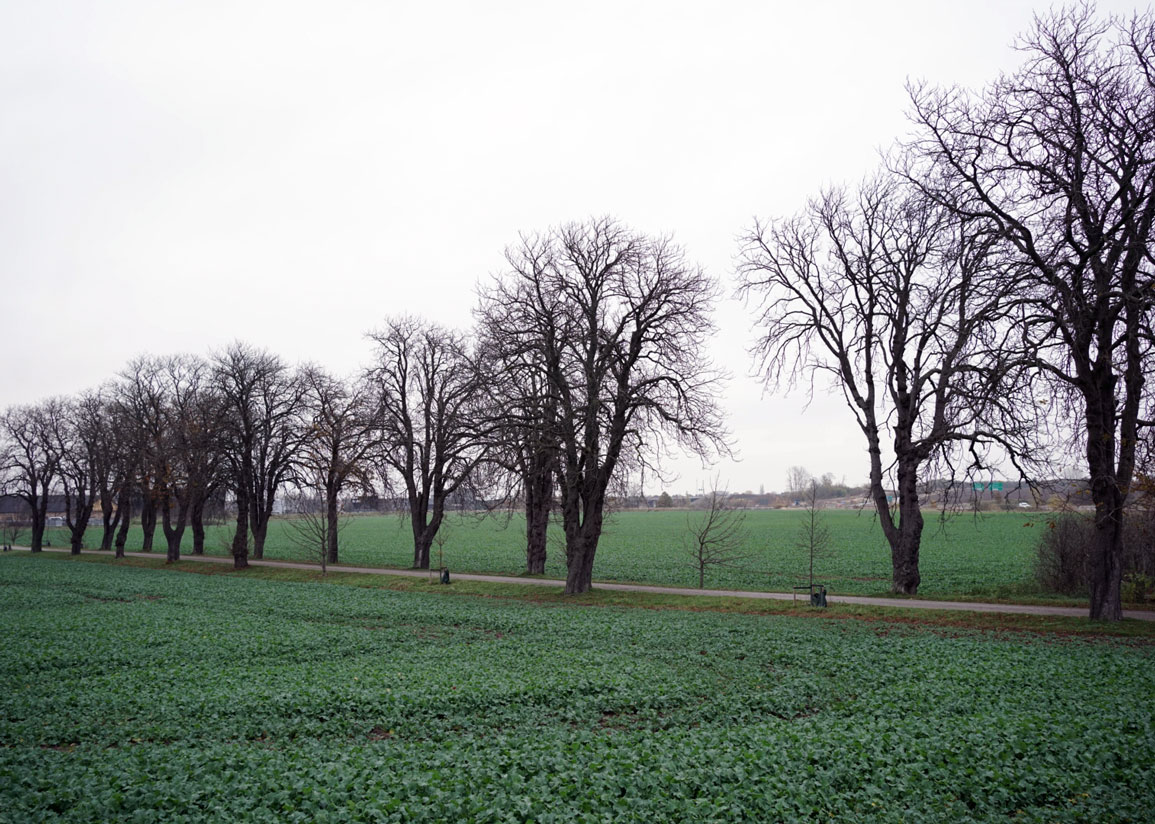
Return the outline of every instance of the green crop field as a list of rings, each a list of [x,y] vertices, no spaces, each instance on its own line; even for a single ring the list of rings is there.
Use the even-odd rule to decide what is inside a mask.
[[[1033,593],[1032,566],[1035,544],[1046,523],[1046,515],[1012,513],[955,516],[944,525],[928,513],[921,557],[923,583],[919,594],[929,597],[980,596]],[[624,511],[611,516],[600,545],[594,571],[595,579],[684,586],[697,585],[697,576],[686,553],[687,518],[699,517],[692,512],[660,511]],[[713,568],[707,573],[706,587],[785,591],[804,581],[808,562],[796,545],[802,511],[752,511],[747,513],[744,557],[737,568]],[[830,551],[816,562],[816,577],[835,593],[869,595],[888,593],[891,573],[889,551],[875,517],[868,513],[833,511],[823,514],[831,532]],[[451,570],[517,575],[524,572],[524,518],[487,517],[450,515],[444,526],[444,560]],[[354,565],[409,567],[412,562],[412,537],[407,521],[397,516],[358,516],[350,519],[341,536],[341,562]],[[286,520],[272,521],[265,558],[301,560],[305,555],[289,538]],[[564,548],[559,525],[552,528],[547,575],[565,577]],[[232,528],[228,524],[210,528],[207,550],[210,554],[227,554]],[[137,527],[130,535],[128,549],[140,548],[141,534]],[[155,551],[163,552],[163,536],[158,528]],[[58,531],[53,538],[54,545],[65,545],[67,540]],[[88,545],[99,542],[99,532],[90,531]],[[185,550],[191,549],[191,535],[186,534]]]
[[[1148,822],[1155,816],[1155,649],[1143,642],[940,628],[934,631],[895,624],[601,607],[549,607],[466,596],[452,597],[307,583],[279,583],[238,575],[207,576],[16,554],[0,557],[0,821],[317,821],[566,822],[577,821]]]

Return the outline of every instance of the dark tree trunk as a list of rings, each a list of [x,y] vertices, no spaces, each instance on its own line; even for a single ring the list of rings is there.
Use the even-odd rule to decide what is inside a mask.
[[[83,545],[84,536],[90,519],[92,506],[83,502],[80,506],[80,511],[76,517],[76,521],[70,526],[70,555],[80,555]]]
[[[102,490],[100,495],[102,531],[100,546],[101,551],[108,551],[112,549],[113,540],[120,515],[120,511],[114,504],[114,498],[110,490]]]
[[[153,551],[154,538],[157,522],[156,504],[150,489],[143,496],[140,522],[143,534],[141,552],[149,552]]]
[[[162,515],[162,525],[167,552],[166,561],[171,564],[180,560],[180,542],[185,538],[185,528],[188,524],[188,511],[192,504],[192,492],[188,490],[181,490],[181,495],[177,497],[177,512],[174,518],[172,511],[172,498],[166,499],[161,509]]]
[[[44,495],[34,496],[28,501],[32,518],[30,542],[30,549],[33,553],[42,551],[46,530],[48,497],[46,491]]]
[[[890,537],[892,557],[892,593],[908,595],[915,595],[921,582],[919,567],[920,544],[924,523],[917,492],[917,466],[900,466],[898,470],[899,492],[899,521],[896,534]]]
[[[253,545],[252,552],[254,559],[258,560],[263,559],[264,547],[267,535],[268,527],[268,518],[258,520],[253,524],[252,531],[252,541]]]
[[[176,515],[174,519],[171,501],[166,501],[162,508],[162,527],[166,540],[167,553],[165,558],[168,563],[180,561],[181,545],[187,522],[189,505],[186,499],[178,501]]]
[[[563,506],[563,516],[565,521],[567,566],[565,594],[581,594],[589,591],[592,587],[592,572],[596,551],[602,530],[604,502],[601,496],[582,510],[575,496]],[[579,521],[579,513],[584,515]]]
[[[115,558],[125,558],[125,547],[128,533],[131,523],[131,489],[126,485],[118,497],[117,513],[120,521],[115,540]]]
[[[237,508],[236,527],[232,545],[232,551],[235,569],[244,569],[248,567],[249,522],[250,518],[250,505],[247,480],[243,478],[237,489]]]
[[[203,521],[203,516],[205,501],[204,496],[198,496],[192,503],[190,514],[190,524],[193,536],[193,546],[192,551],[193,555],[203,555],[205,543],[205,531]]]
[[[444,516],[444,499],[434,499],[432,516],[429,516],[427,498],[410,493],[410,518],[414,541],[414,560],[413,567],[417,569],[430,569],[431,547]]]
[[[525,486],[525,507],[527,538],[526,561],[527,574],[544,574],[547,555],[547,536],[552,500],[553,485],[551,475],[546,472],[544,478],[527,478]]]
[[[30,550],[34,553],[42,551],[45,528],[44,520],[38,519],[34,516],[31,528],[30,541]]]
[[[1090,474],[1090,491],[1096,509],[1094,521],[1094,536],[1088,571],[1089,576],[1090,616],[1092,620],[1122,620],[1121,584],[1122,578],[1122,537],[1125,497],[1116,478],[1115,421],[1113,380],[1108,379],[1105,386],[1095,388],[1103,402],[1097,404],[1098,397],[1087,401],[1087,457]]]
[[[427,531],[423,531],[419,534],[415,534],[414,555],[413,567],[417,569],[429,569],[430,567],[432,536],[428,535]]]
[[[338,493],[335,487],[330,486],[326,491],[326,546],[324,554],[328,564],[338,564]]]

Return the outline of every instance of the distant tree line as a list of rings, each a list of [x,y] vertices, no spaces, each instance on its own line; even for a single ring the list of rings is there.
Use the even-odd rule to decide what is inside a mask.
[[[475,331],[465,333],[412,317],[394,317],[370,334],[373,361],[356,377],[342,380],[313,365],[291,366],[275,354],[239,342],[209,356],[139,356],[111,379],[90,392],[7,408],[0,417],[0,491],[26,502],[32,551],[42,549],[50,495],[63,495],[72,551],[79,554],[97,503],[102,517],[100,547],[123,555],[130,521],[140,520],[144,551],[152,551],[159,527],[169,561],[179,561],[185,530],[193,531],[192,553],[204,553],[206,504],[226,496],[234,503],[235,523],[231,549],[237,569],[262,556],[274,505],[287,487],[322,505],[316,531],[323,539],[326,562],[338,562],[339,509],[343,493],[404,499],[413,536],[413,567],[429,568],[431,548],[453,497],[520,502],[526,511],[528,572],[544,570],[547,529],[554,506],[561,510],[570,594],[588,591],[607,503],[629,475],[645,470],[672,444],[706,457],[727,448],[725,429],[715,401],[720,374],[702,355],[718,286],[669,239],[643,236],[608,218],[566,225],[523,239],[507,252],[508,267],[481,294]]]

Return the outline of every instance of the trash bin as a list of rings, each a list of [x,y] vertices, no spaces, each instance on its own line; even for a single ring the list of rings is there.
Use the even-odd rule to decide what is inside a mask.
[[[447,567],[442,567],[440,575],[440,584],[450,584],[450,575],[449,571]]]
[[[811,593],[810,599],[811,601],[811,606],[827,608],[827,592],[824,585],[816,585],[815,589]]]

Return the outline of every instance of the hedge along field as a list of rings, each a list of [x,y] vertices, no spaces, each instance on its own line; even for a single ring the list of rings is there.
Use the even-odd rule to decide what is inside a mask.
[[[1151,821],[1155,807],[1155,647],[1097,640],[955,631],[949,634],[870,622],[587,607],[549,608],[519,603],[257,580],[238,575],[204,576],[22,555],[0,557],[0,626],[8,640],[0,654],[0,820],[122,821],[795,821]]]
[[[933,513],[928,513],[921,554],[922,596],[939,597],[1034,593],[1032,570],[1035,543],[1046,524],[1047,514],[999,513],[953,516],[943,528]],[[610,517],[595,560],[594,579],[667,585],[696,586],[697,578],[686,551],[687,520],[694,512],[653,510],[617,512]],[[806,581],[807,560],[796,546],[802,511],[758,510],[746,513],[747,536],[740,568],[712,568],[707,572],[706,587],[784,591]],[[816,577],[835,593],[864,595],[887,594],[890,583],[890,553],[876,518],[870,512],[832,511],[824,513],[831,534],[830,551],[816,562]],[[444,561],[454,571],[517,575],[524,572],[524,517],[454,515],[445,521]],[[408,567],[412,564],[412,539],[408,521],[400,516],[352,516],[341,535],[340,562],[352,565]],[[271,523],[265,558],[301,561],[306,555],[290,541],[289,522],[280,518]],[[546,575],[565,578],[564,549],[560,524],[552,525]],[[209,528],[206,552],[227,556],[233,528],[227,524]],[[126,548],[139,550],[142,533],[134,526]],[[154,551],[163,553],[163,536],[158,528]],[[99,543],[99,530],[89,532],[89,546]],[[191,534],[185,534],[184,549],[191,552]],[[433,564],[437,565],[438,546],[433,546]]]

